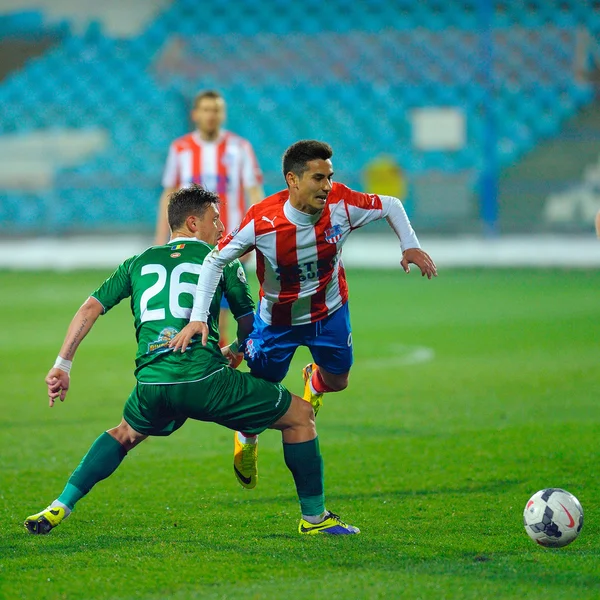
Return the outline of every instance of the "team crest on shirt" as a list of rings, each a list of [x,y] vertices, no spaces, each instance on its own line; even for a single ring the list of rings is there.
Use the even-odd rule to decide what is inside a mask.
[[[148,353],[163,352],[170,350],[168,347],[169,342],[177,335],[178,331],[175,327],[167,327],[160,331],[159,335],[157,340],[148,343]]]
[[[255,345],[254,340],[251,338],[247,338],[245,342],[245,353],[247,357],[252,359],[253,358],[257,355],[258,351],[258,349]]]
[[[342,227],[339,223],[330,228],[325,230],[325,241],[328,243],[334,244],[338,242],[341,238],[343,234]]]

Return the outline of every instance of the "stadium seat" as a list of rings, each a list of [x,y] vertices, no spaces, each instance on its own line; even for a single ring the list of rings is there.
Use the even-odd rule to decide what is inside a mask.
[[[480,112],[489,94],[482,84],[482,66],[472,58],[480,55],[479,16],[475,0],[415,2],[411,0],[356,2],[306,0],[302,5],[280,0],[265,4],[234,0],[225,7],[217,2],[200,6],[195,0],[175,0],[138,35],[126,40],[111,37],[102,24],[91,22],[81,35],[67,33],[62,43],[0,82],[1,132],[25,132],[56,126],[72,127],[101,126],[107,129],[112,144],[102,154],[56,174],[59,197],[52,191],[43,197],[44,210],[63,201],[70,186],[79,185],[86,191],[69,196],[70,207],[93,229],[119,217],[128,222],[141,218],[149,228],[154,220],[154,211],[118,211],[119,204],[135,198],[131,205],[155,204],[168,142],[189,127],[188,104],[198,88],[220,88],[228,101],[228,127],[253,141],[264,170],[277,173],[282,150],[299,136],[328,140],[344,160],[344,173],[358,174],[377,148],[395,148],[406,167],[421,172],[431,169],[453,172],[480,168],[485,128]],[[500,135],[498,154],[503,164],[511,164],[540,140],[557,132],[563,122],[593,98],[591,86],[575,81],[572,71],[576,24],[586,23],[592,31],[600,32],[600,16],[586,3],[569,0],[560,2],[531,0],[524,11],[518,2],[506,2],[494,12],[495,93]],[[426,106],[457,106],[469,113],[467,146],[461,152],[422,154],[410,150],[410,109]],[[42,218],[29,192],[2,193],[0,215],[23,198],[25,219]],[[173,41],[181,41],[180,57],[161,72],[157,65]],[[267,183],[268,193],[281,184],[276,174]],[[104,181],[126,186],[122,191],[102,187]],[[142,177],[144,185],[134,188],[127,182]]]

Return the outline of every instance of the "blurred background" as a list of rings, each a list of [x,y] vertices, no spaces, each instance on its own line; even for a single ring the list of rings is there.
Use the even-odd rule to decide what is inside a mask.
[[[110,0],[0,0],[0,233],[6,242],[4,267],[10,263],[10,241],[17,236],[66,236],[132,233],[151,244],[161,186],[161,178],[170,141],[194,128],[188,114],[196,91],[215,87],[227,99],[227,128],[251,141],[264,174],[266,194],[282,189],[281,156],[287,146],[300,138],[319,138],[333,144],[336,179],[358,189],[401,197],[418,232],[426,236],[473,236],[497,244],[511,236],[557,236],[593,242],[593,217],[600,208],[600,105],[596,94],[600,75],[600,1],[589,0],[450,0],[288,1]],[[369,228],[372,234],[386,231],[385,222]]]

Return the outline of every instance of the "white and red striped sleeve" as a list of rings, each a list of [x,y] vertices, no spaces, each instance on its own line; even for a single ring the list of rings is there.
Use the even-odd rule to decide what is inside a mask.
[[[421,248],[418,239],[411,225],[401,201],[394,197],[359,192],[345,188],[342,194],[345,204],[351,229],[362,227],[374,221],[385,218],[399,240],[403,251],[410,248]]]
[[[263,181],[263,175],[251,144],[247,140],[243,140],[241,145],[242,165],[241,171],[243,187],[247,189],[258,185],[262,185]]]
[[[244,218],[239,228],[227,235],[207,256],[203,262],[197,285],[190,321],[198,321],[207,322],[211,302],[225,266],[254,247],[255,240],[254,217],[251,209]]]
[[[162,178],[162,184],[163,188],[176,188],[180,186],[181,180],[178,167],[177,151],[174,143],[170,146]]]

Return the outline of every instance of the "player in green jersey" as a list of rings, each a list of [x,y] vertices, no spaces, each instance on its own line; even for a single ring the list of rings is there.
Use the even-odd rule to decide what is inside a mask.
[[[45,509],[27,518],[24,525],[33,534],[45,534],[62,522],[95,484],[111,475],[118,467],[128,452],[149,436],[166,436],[181,427],[188,418],[217,423],[234,430],[257,434],[270,427],[282,431],[284,459],[294,478],[302,512],[299,528],[301,534],[354,534],[360,531],[324,508],[323,464],[311,405],[282,386],[233,369],[242,357],[229,347],[222,352],[218,346],[218,322],[221,294],[225,294],[238,324],[238,338],[242,341],[252,328],[254,306],[240,263],[235,261],[226,267],[210,309],[209,342],[205,347],[198,339],[185,353],[173,352],[167,344],[188,322],[199,272],[204,259],[223,233],[223,225],[219,218],[218,196],[197,186],[180,190],[172,195],[168,209],[168,219],[172,234],[169,244],[153,247],[123,262],[116,270],[86,301],[74,316],[55,364],[46,377],[50,408],[58,398],[63,402],[69,389],[72,361],[79,345],[99,317],[125,298],[130,298],[138,345],[135,374],[137,382],[125,404],[122,422],[98,437],[71,476],[60,496]]]

